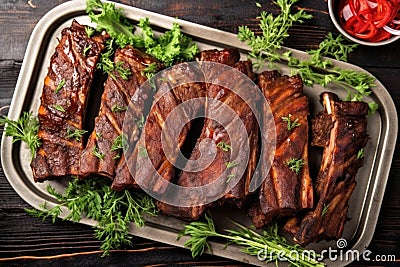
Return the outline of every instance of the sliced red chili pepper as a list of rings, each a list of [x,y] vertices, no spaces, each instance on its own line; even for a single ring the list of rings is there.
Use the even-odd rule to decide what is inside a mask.
[[[386,31],[382,28],[383,29],[379,29],[375,35],[370,39],[369,40],[369,41],[376,42],[382,41],[387,39],[391,37],[393,35],[391,34],[390,33]]]
[[[369,26],[368,24],[361,21],[357,18],[358,17],[353,16],[345,23],[344,28],[353,32],[353,33],[358,32],[364,32]]]
[[[385,0],[378,0],[378,5],[375,9],[374,15],[377,17],[381,17],[381,18],[374,21],[375,27],[377,28],[381,28],[391,21],[392,16],[392,12],[393,13],[391,9],[392,7],[391,3]]]
[[[361,39],[369,39],[373,37],[376,34],[377,30],[373,23],[369,22],[369,26],[366,31],[360,32],[355,32],[355,36]]]

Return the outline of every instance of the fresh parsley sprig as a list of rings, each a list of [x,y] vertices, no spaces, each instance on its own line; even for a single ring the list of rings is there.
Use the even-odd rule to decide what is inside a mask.
[[[151,26],[148,18],[139,19],[138,27],[142,30],[139,34],[134,34],[135,27],[131,23],[126,17],[121,9],[116,8],[114,3],[104,3],[99,0],[87,0],[86,5],[86,11],[92,22],[97,24],[96,31],[106,31],[119,47],[124,47],[129,44],[137,48],[143,49],[149,54],[153,56],[162,62],[168,67],[177,62],[191,60],[199,51],[197,44],[193,42],[191,38],[183,34],[178,23],[173,23],[172,29],[157,37],[155,35]]]
[[[300,171],[304,165],[305,164],[303,159],[291,158],[287,163],[288,168],[297,174],[297,176],[300,172]]]
[[[63,113],[67,112],[66,111],[61,105],[56,104],[49,106],[52,107],[54,109]]]
[[[58,84],[54,92],[57,94],[63,87],[65,84],[66,82],[63,78]]]
[[[118,135],[113,141],[111,148],[111,152],[115,152],[116,153],[114,157],[112,158],[115,160],[121,157],[120,153],[122,152],[118,151],[121,149],[126,150],[128,149],[128,145],[129,145],[127,141],[127,137],[126,135],[122,133],[123,134]]]
[[[75,138],[76,141],[80,142],[82,137],[88,131],[81,129],[83,130],[78,129],[74,129],[70,127],[67,128],[67,133],[66,138]]]
[[[227,152],[231,150],[232,149],[231,145],[230,145],[223,141],[222,141],[220,142],[216,145],[216,146],[222,150],[222,151]]]
[[[122,79],[127,80],[128,80],[129,76],[133,75],[129,67],[125,68],[124,68],[123,64],[125,64],[121,61],[120,61],[116,63],[115,66],[116,71],[118,72]]]
[[[288,114],[287,116],[282,117],[282,120],[287,123],[287,127],[288,131],[291,131],[292,129],[297,127],[301,125],[302,124],[298,122],[298,118],[297,118],[294,120],[293,121],[291,120],[292,114]]]
[[[71,220],[75,222],[79,222],[83,216],[93,219],[98,223],[94,226],[95,232],[95,236],[102,241],[101,249],[104,251],[104,255],[108,254],[109,250],[121,248],[126,245],[131,245],[131,235],[129,232],[129,225],[132,221],[139,227],[143,226],[145,222],[143,215],[146,214],[154,216],[158,214],[153,199],[143,192],[131,192],[127,190],[120,192],[113,191],[110,187],[110,181],[105,178],[89,179],[88,180],[72,179],[69,183],[63,194],[59,193],[55,188],[50,185],[47,186],[47,191],[59,201],[59,204],[50,209],[46,202],[40,206],[41,210],[33,209],[25,209],[27,213],[35,217],[46,219],[51,219],[54,223],[62,211],[62,206],[66,206],[70,211],[64,220]]]
[[[103,72],[108,74],[109,76],[115,80],[116,80],[116,78],[113,72],[114,70],[118,72],[122,79],[127,80],[128,80],[129,76],[132,75],[131,71],[129,68],[125,68],[123,67],[123,63],[124,62],[120,61],[115,64],[114,63],[112,59],[115,50],[114,45],[114,39],[108,39],[106,42],[106,46],[104,51],[100,54],[100,58],[98,63],[97,64],[97,68],[103,70]]]
[[[348,92],[348,96],[346,100],[361,101],[367,96],[371,95],[371,90],[375,85],[375,78],[366,73],[340,68],[334,65],[327,57],[331,57],[346,62],[348,56],[358,45],[347,43],[342,35],[339,35],[335,38],[330,32],[326,37],[319,45],[317,49],[307,51],[311,58],[305,60],[301,60],[296,57],[289,51],[284,52],[281,50],[284,40],[289,36],[288,31],[291,26],[295,23],[303,23],[305,19],[311,18],[312,16],[301,10],[292,14],[292,6],[300,0],[291,0],[289,1],[282,0],[274,2],[282,11],[276,16],[262,11],[259,20],[259,25],[263,35],[257,35],[246,26],[239,26],[238,35],[239,40],[247,43],[251,49],[249,53],[249,57],[255,59],[255,67],[260,67],[267,63],[270,67],[275,68],[274,62],[286,62],[291,69],[292,74],[299,74],[302,78],[304,83],[309,86],[315,84],[319,84],[325,86],[330,83],[335,84],[343,88]],[[370,114],[378,108],[376,102],[369,102]]]
[[[86,26],[85,27],[85,31],[87,35],[89,38],[92,37],[95,32],[95,31],[92,27]]]
[[[252,58],[256,59],[255,67],[262,65],[266,59],[268,62],[281,61],[281,55],[277,50],[281,49],[284,41],[289,35],[288,31],[294,23],[302,23],[307,19],[311,19],[313,15],[307,14],[304,10],[300,10],[295,13],[292,13],[292,6],[300,0],[278,0],[274,3],[282,10],[276,17],[264,11],[261,12],[259,19],[259,25],[262,32],[261,36],[257,35],[246,26],[240,26],[238,30],[238,39],[245,42],[250,46],[252,50],[249,54]]]
[[[98,0],[86,0],[86,11],[90,18],[92,22],[96,23],[96,29],[99,33],[104,30],[115,40],[118,46],[124,47],[128,44],[132,44],[137,42],[138,37],[133,34],[134,27],[127,19],[123,13],[123,10],[115,7],[115,4],[111,3],[105,3]],[[95,12],[98,10],[100,13]]]
[[[235,167],[239,165],[240,164],[234,161],[232,162],[227,162],[226,165],[226,169],[229,169]]]
[[[178,23],[173,23],[171,30],[167,31],[162,35],[155,40],[156,44],[150,47],[146,48],[146,52],[153,56],[165,64],[167,67],[172,65],[177,62],[192,60],[199,51],[197,44],[192,41],[192,39],[182,33],[180,27]]]
[[[254,229],[246,227],[238,223],[234,222],[238,229],[233,229],[225,230],[225,233],[217,232],[213,221],[211,217],[206,215],[204,221],[195,221],[185,225],[184,230],[178,235],[178,239],[184,236],[190,236],[183,246],[190,248],[193,258],[202,255],[206,250],[211,251],[211,247],[208,242],[210,238],[221,238],[227,241],[227,245],[235,244],[242,247],[242,252],[254,256],[258,256],[268,262],[274,262],[278,264],[279,259],[285,258],[287,261],[295,266],[326,266],[322,263],[317,261],[316,258],[320,258],[320,255],[315,255],[315,258],[311,257],[309,253],[303,253],[305,250],[298,245],[292,245],[283,237],[278,234],[278,228],[277,224],[269,224],[262,233],[258,233]],[[291,251],[297,251],[299,255],[304,255],[304,257],[292,258]]]
[[[41,143],[39,136],[38,138],[39,123],[38,119],[33,116],[31,112],[23,112],[22,116],[15,121],[11,120],[7,117],[0,116],[0,126],[5,126],[5,135],[13,138],[12,142],[22,141],[27,144],[31,152],[32,159],[34,157],[36,150],[40,147]]]

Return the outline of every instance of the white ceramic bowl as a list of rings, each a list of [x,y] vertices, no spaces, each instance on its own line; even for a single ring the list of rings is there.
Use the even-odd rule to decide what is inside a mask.
[[[390,38],[383,41],[375,42],[371,42],[359,39],[354,37],[345,31],[341,26],[339,22],[338,13],[339,15],[338,8],[338,0],[328,0],[328,8],[331,20],[340,33],[350,40],[359,44],[369,46],[380,46],[388,44],[400,39],[400,36],[393,36]]]

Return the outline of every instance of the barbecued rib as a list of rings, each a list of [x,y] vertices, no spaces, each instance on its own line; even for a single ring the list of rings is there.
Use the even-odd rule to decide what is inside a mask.
[[[341,237],[347,217],[348,205],[348,201],[356,185],[355,177],[358,170],[363,165],[363,157],[358,155],[358,152],[366,146],[368,140],[367,129],[367,121],[368,105],[363,102],[341,102],[336,95],[332,93],[323,93],[320,98],[325,110],[317,116],[313,123],[314,143],[325,147],[322,158],[316,186],[316,193],[318,197],[318,201],[315,209],[309,212],[302,220],[298,231],[295,236],[294,240],[301,245],[305,245],[311,242],[318,241],[322,239],[336,239]],[[321,129],[329,130],[329,136],[322,132]]]
[[[276,217],[289,216],[294,214],[302,209],[312,208],[313,204],[313,190],[312,181],[309,174],[308,159],[308,102],[307,97],[303,95],[303,84],[300,76],[282,76],[276,71],[264,72],[258,75],[258,80],[259,86],[270,106],[275,124],[275,134],[271,128],[267,128],[268,123],[263,124],[262,132],[266,137],[276,134],[276,148],[274,158],[270,169],[267,168],[270,156],[268,149],[260,155],[261,163],[261,177],[265,178],[261,186],[259,194],[259,199],[250,209],[249,214],[252,218],[253,222],[256,227],[261,227],[267,224]],[[297,161],[301,162],[301,166],[298,170],[290,169],[289,161]],[[266,109],[263,114],[269,114]]]
[[[258,127],[256,118],[246,101],[258,101],[257,96],[252,93],[248,80],[241,78],[238,74],[229,69],[221,72],[216,66],[214,70],[207,70],[207,80],[211,83],[207,88],[206,118],[204,124],[201,135],[197,140],[194,150],[192,152],[190,159],[194,161],[201,157],[205,161],[211,162],[206,168],[195,172],[184,171],[179,178],[177,184],[184,187],[198,187],[214,183],[204,194],[185,196],[176,196],[190,203],[204,203],[209,202],[210,197],[213,198],[223,193],[230,180],[236,180],[237,184],[232,189],[229,193],[219,199],[218,204],[222,204],[225,201],[233,202],[240,206],[243,204],[249,194],[249,185],[257,164],[258,138]],[[192,207],[176,207],[158,201],[157,206],[163,213],[186,220],[196,220],[202,215],[206,207],[216,204],[216,202],[205,205],[195,205]],[[241,130],[245,131],[243,134],[249,137],[249,163],[245,166],[246,170],[241,177],[237,177],[237,168],[239,164],[248,163],[239,159],[239,151],[244,149],[247,138],[241,138],[240,134],[234,135],[235,131]],[[241,61],[234,64],[233,67],[253,79],[252,64],[250,61]],[[214,154],[206,152],[202,154],[200,146],[204,140],[212,140],[217,146],[216,153],[214,159]],[[239,128],[230,114],[223,112],[224,119],[217,115],[221,113],[223,104],[230,107],[243,124],[244,128]],[[237,90],[233,89],[244,90],[248,90],[248,95],[242,94],[237,96]],[[221,83],[225,84],[228,88],[212,83],[218,80]],[[233,146],[231,138],[235,138],[239,147]],[[221,118],[221,124],[211,118]],[[225,149],[217,144],[226,144]],[[221,102],[215,102],[210,100],[217,100]],[[209,160],[205,159],[209,156]]]
[[[130,156],[126,160],[127,164],[125,168],[129,167],[132,175],[131,184],[125,184],[125,180],[120,179],[119,175],[126,172],[118,172],[113,184],[113,188],[117,190],[127,186],[132,186],[140,179],[140,184],[148,190],[161,194],[164,192],[166,185],[163,181],[171,181],[175,174],[175,169],[174,164],[176,160],[176,154],[182,146],[186,139],[191,126],[191,122],[184,125],[180,132],[172,130],[175,127],[164,127],[167,117],[173,122],[178,122],[182,121],[186,118],[191,118],[200,113],[203,108],[202,100],[196,102],[188,108],[184,108],[176,113],[170,113],[179,105],[188,100],[203,97],[205,92],[204,84],[192,81],[202,81],[202,74],[199,70],[187,63],[182,63],[162,72],[159,77],[154,78],[158,88],[152,108],[146,120],[143,131],[137,145]],[[163,146],[161,133],[164,129],[164,139],[169,145],[176,139],[176,146],[171,147],[172,151],[168,154],[171,158],[167,158],[166,152]]]
[[[97,174],[114,179],[116,166],[125,164],[124,157],[121,158],[122,151],[121,147],[123,135],[122,128],[126,113],[130,116],[129,120],[140,122],[147,100],[152,97],[153,91],[150,87],[140,87],[147,79],[145,71],[151,64],[156,64],[158,70],[162,67],[158,61],[152,57],[128,45],[126,48],[119,48],[115,50],[114,64],[125,73],[131,73],[127,76],[122,76],[119,71],[115,70],[110,73],[104,85],[104,91],[101,98],[100,110],[98,115],[95,120],[95,127],[89,138],[87,145],[81,154],[80,167],[80,174],[84,176]],[[133,147],[139,138],[140,130],[138,123],[130,123],[129,128],[130,135],[132,140],[123,140]],[[130,111],[126,112],[129,104]],[[137,97],[131,98],[136,94]]]
[[[86,35],[85,27],[73,20],[71,27],[63,29],[61,38],[51,58],[50,65],[44,84],[41,100],[41,104],[38,111],[39,125],[38,135],[43,142],[31,164],[34,179],[37,183],[48,179],[68,175],[79,175],[79,162],[80,154],[83,148],[83,143],[81,138],[68,138],[66,134],[78,130],[82,130],[88,93],[96,68],[96,64],[100,54],[104,48],[104,44],[106,37],[102,35],[95,35],[90,38]]]
[[[182,147],[193,122],[188,122],[179,133],[171,132],[167,129],[164,137],[170,144],[172,139],[177,140],[176,147],[171,148],[169,155],[170,159],[167,158],[161,140],[161,133],[166,119],[175,108],[186,101],[193,99],[199,99],[190,106],[183,109],[182,112],[174,113],[175,118],[171,118],[171,121],[181,121],[187,118],[192,118],[196,115],[201,114],[204,108],[204,104],[200,98],[205,97],[205,83],[192,81],[203,81],[204,77],[202,71],[192,64],[182,63],[172,67],[164,71],[155,78],[155,83],[158,90],[154,98],[153,106],[149,114],[146,119],[144,129],[138,142],[126,162],[125,166],[118,166],[115,178],[112,185],[113,190],[121,190],[128,187],[137,187],[136,180],[141,178],[141,185],[158,194],[162,194],[165,190],[167,186],[167,181],[171,181],[175,176],[175,169],[174,164],[177,159],[175,156]],[[215,50],[201,52],[200,61],[214,51],[220,59],[231,62],[233,57],[238,59],[239,55],[238,51],[234,49],[227,49],[219,51]],[[159,175],[163,178],[158,180]],[[132,175],[128,176],[131,171]]]

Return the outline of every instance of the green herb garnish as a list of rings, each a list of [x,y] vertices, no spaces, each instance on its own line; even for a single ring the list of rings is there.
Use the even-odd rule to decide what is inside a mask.
[[[297,174],[298,175],[301,169],[305,163],[304,163],[303,159],[299,159],[291,158],[287,163],[288,168]]]
[[[217,146],[219,148],[223,151],[227,152],[231,150],[231,146],[228,144],[222,141],[218,143]]]
[[[112,144],[111,151],[116,151],[120,149],[126,149],[127,143],[127,139],[126,135],[122,134],[120,135],[119,135],[114,139]]]
[[[146,68],[142,70],[142,73],[155,73],[158,69],[158,65],[154,62],[150,64],[146,67]]]
[[[92,27],[86,26],[85,27],[85,31],[88,37],[91,38],[95,32],[95,31]]]
[[[265,61],[272,62],[281,60],[281,55],[277,50],[282,48],[283,42],[289,35],[288,32],[289,28],[295,23],[303,23],[305,19],[312,19],[311,15],[303,11],[305,10],[300,10],[295,13],[291,13],[292,6],[300,0],[278,0],[274,3],[282,10],[276,17],[264,11],[261,12],[259,19],[262,36],[257,36],[246,26],[240,26],[238,30],[238,39],[245,42],[250,46],[252,50],[249,55],[257,60],[255,66],[258,67]]]
[[[76,179],[71,180],[68,185],[63,194],[58,193],[51,185],[47,185],[47,191],[57,199],[59,204],[52,208],[49,208],[46,202],[40,205],[41,210],[31,209],[24,209],[32,216],[44,219],[48,218],[55,222],[57,217],[61,215],[61,207],[65,206],[70,210],[65,220],[71,220],[75,222],[79,222],[83,216],[97,221],[98,222],[94,229],[96,238],[102,241],[101,249],[105,252],[103,255],[107,255],[111,249],[116,249],[121,248],[126,245],[132,245],[131,239],[132,237],[129,231],[129,223],[133,222],[139,227],[143,226],[145,222],[142,214],[157,215],[157,211],[153,199],[146,194],[141,192],[131,192],[127,190],[120,192],[113,191],[110,187],[110,182],[103,178],[82,180]]]
[[[249,255],[257,256],[263,259],[267,262],[275,262],[277,266],[279,259],[283,258],[294,266],[318,266],[316,267],[326,266],[322,263],[317,261],[316,258],[321,258],[321,256],[315,253],[312,254],[308,253],[298,245],[292,245],[283,237],[278,234],[278,228],[277,224],[269,224],[262,233],[258,233],[253,229],[234,222],[238,229],[227,229],[222,233],[216,231],[213,220],[206,213],[204,221],[195,221],[185,225],[184,230],[178,235],[178,239],[184,236],[190,236],[183,246],[190,248],[193,258],[202,255],[205,250],[211,251],[211,247],[208,242],[208,238],[221,238],[227,241],[227,246],[233,244],[243,247],[241,251]],[[304,255],[304,257],[291,257],[293,251],[298,252],[298,255]]]
[[[23,112],[22,116],[15,121],[11,120],[7,117],[0,116],[0,126],[5,126],[5,135],[13,138],[12,142],[22,141],[27,144],[31,152],[32,159],[34,157],[36,150],[40,147],[41,143],[39,136],[38,138],[39,123],[38,119],[33,116],[31,112]]]
[[[330,204],[326,205],[325,203],[324,206],[323,210],[321,214],[322,217],[328,212]]]
[[[128,147],[127,136],[123,134],[122,134],[118,136],[113,140],[113,143],[111,149],[112,153],[113,151],[117,151],[120,149],[126,150]],[[112,158],[115,160],[119,158],[120,158],[120,154],[118,151],[117,154]]]
[[[127,80],[128,80],[129,76],[133,74],[132,73],[129,67],[128,68],[124,68],[123,65],[124,63],[122,61],[118,61],[115,66],[115,70],[118,72],[122,79]]]
[[[40,210],[36,209],[31,209],[25,208],[25,211],[30,215],[36,218],[42,219],[43,223],[46,219],[50,218],[51,219],[53,223],[55,223],[58,216],[60,216],[60,215],[62,211],[60,206],[58,206],[58,205],[50,209],[47,205],[48,205],[46,201],[42,204],[39,204]]]
[[[227,169],[235,167],[238,165],[240,165],[234,161],[232,162],[228,162],[226,163],[226,167]]]
[[[83,130],[77,129],[73,129],[69,127],[67,129],[67,134],[66,138],[75,138],[76,140],[76,141],[80,142],[82,137],[86,132],[87,134],[87,131],[82,129]]]
[[[114,77],[111,73],[114,69],[114,64],[111,58],[114,53],[114,49],[113,46],[114,40],[112,39],[108,39],[106,42],[106,46],[104,50],[100,55],[100,58],[98,63],[97,64],[97,68],[102,70],[104,73],[108,73],[115,81],[115,75]]]
[[[120,112],[125,111],[129,108],[126,106],[122,106],[114,105],[111,110],[113,111],[111,112]]]
[[[105,154],[99,152],[99,150],[97,146],[95,146],[92,151],[92,154],[98,158],[99,160],[103,160],[105,156]]]
[[[235,174],[229,174],[227,177],[226,183],[229,183],[231,180],[232,179],[235,177]]]
[[[363,148],[361,149],[357,152],[357,157],[355,158],[359,159],[364,158],[364,149]]]
[[[86,11],[92,22],[97,23],[96,30],[101,31],[106,30],[111,37],[119,47],[124,47],[129,44],[135,47],[145,49],[146,53],[150,54],[162,62],[168,67],[177,62],[191,60],[199,51],[197,45],[188,37],[181,33],[180,27],[177,23],[173,23],[172,29],[157,37],[155,37],[148,18],[140,19],[138,26],[142,31],[140,34],[133,34],[134,27],[126,18],[121,9],[117,9],[113,3],[104,3],[99,0],[87,0],[86,4],[87,6]],[[97,9],[101,13],[96,14]]]
[[[66,83],[64,79],[60,81],[56,88],[54,92],[57,94],[62,88],[65,84]]]
[[[144,146],[140,145],[138,147],[138,156],[141,158],[147,157],[148,155],[147,150]]]
[[[65,113],[66,112],[64,108],[60,105],[56,104],[50,106],[58,111]]]
[[[368,103],[369,109],[369,114],[373,114],[374,112],[378,110],[379,106],[376,102],[370,102]]]
[[[292,115],[291,114],[287,114],[289,115],[285,117],[281,117],[283,118],[281,119],[287,123],[287,128],[290,132],[293,128],[300,126],[302,124],[298,122],[298,118],[296,118],[293,122],[291,119]]]
[[[143,115],[141,115],[141,116],[137,123],[138,128],[141,129],[144,127],[145,123],[145,119]]]
[[[86,58],[87,54],[91,48],[91,45],[87,46],[85,46],[83,52],[83,54]]]
[[[96,29],[98,32],[107,31],[111,38],[115,40],[117,45],[124,48],[127,44],[134,44],[138,42],[138,37],[133,34],[133,26],[127,19],[123,13],[123,9],[117,9],[113,3],[104,3],[99,0],[86,0],[86,12],[89,16],[92,22],[96,23]],[[97,14],[96,10],[102,11]]]

